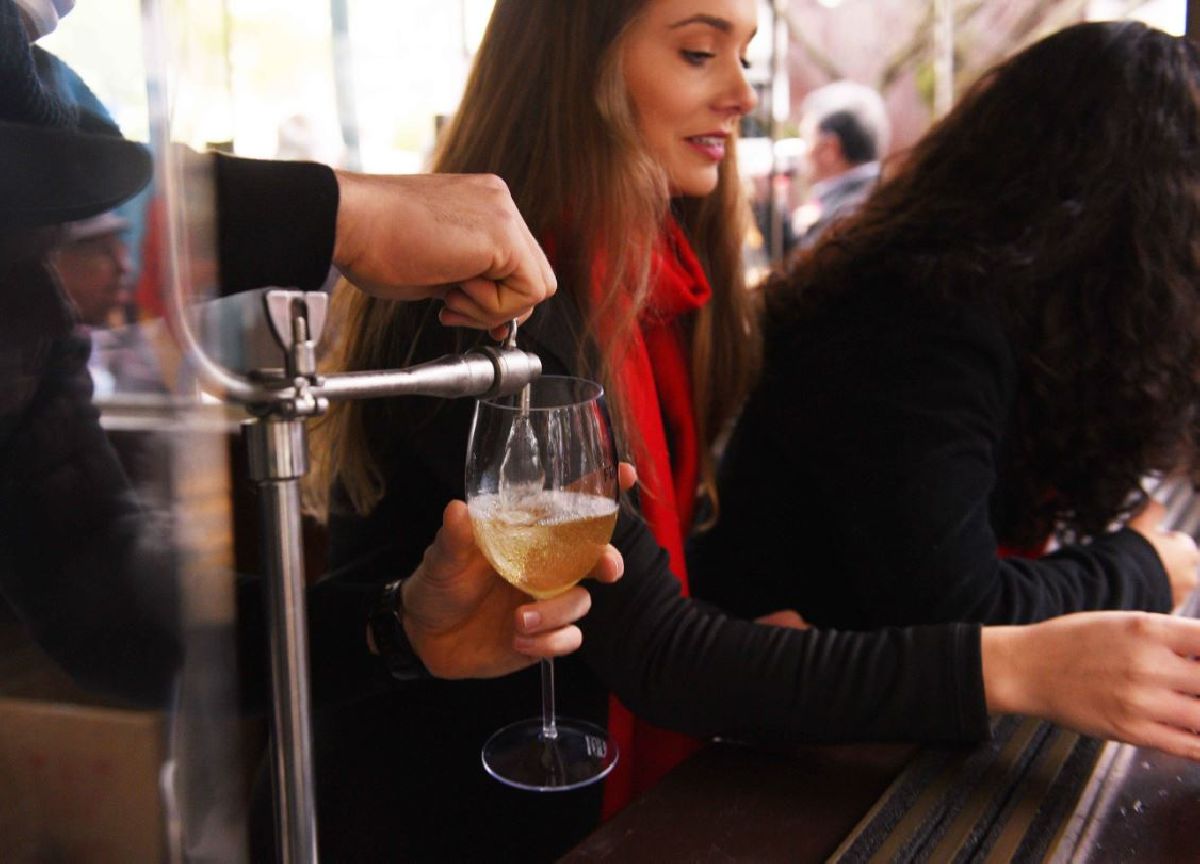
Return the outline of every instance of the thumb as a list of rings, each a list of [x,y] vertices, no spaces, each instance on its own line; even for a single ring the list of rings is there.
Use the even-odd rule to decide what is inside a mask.
[[[472,562],[478,553],[466,504],[459,500],[451,500],[444,510],[442,526],[429,550],[432,568],[437,573],[457,572]]]
[[[755,619],[756,623],[767,625],[797,629],[807,629],[810,625],[794,610],[780,610],[775,612],[761,616]]]

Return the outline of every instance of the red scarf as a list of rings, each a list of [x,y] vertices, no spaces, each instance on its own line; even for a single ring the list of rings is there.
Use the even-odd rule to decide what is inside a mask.
[[[690,532],[699,470],[699,445],[692,395],[689,342],[679,318],[700,309],[712,296],[708,280],[682,229],[670,218],[653,252],[650,296],[616,375],[626,403],[630,424],[637,429],[637,449],[634,456],[638,468],[641,512],[659,544],[668,551],[672,572],[679,578],[684,596],[689,593],[683,542]],[[654,785],[661,777],[698,747],[698,741],[638,720],[613,696],[609,708],[609,731],[620,747],[620,759],[605,787],[604,817],[610,817],[634,797]]]

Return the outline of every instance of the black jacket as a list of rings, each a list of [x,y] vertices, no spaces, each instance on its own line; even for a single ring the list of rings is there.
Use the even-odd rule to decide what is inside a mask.
[[[99,423],[86,364],[89,351],[88,339],[73,332],[73,315],[50,272],[36,260],[0,272],[0,593],[41,646],[83,685],[143,703],[162,704],[168,696],[181,651],[178,629],[178,592],[167,530],[141,508]]]

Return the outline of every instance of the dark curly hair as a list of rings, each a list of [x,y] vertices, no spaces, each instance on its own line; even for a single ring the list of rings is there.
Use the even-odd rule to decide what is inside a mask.
[[[774,325],[810,316],[830,298],[862,280],[945,299],[977,301],[996,312],[1009,336],[1021,376],[1003,480],[1011,499],[999,509],[1012,517],[999,527],[1005,542],[1029,543],[1054,532],[1077,538],[1095,535],[1145,500],[1140,481],[1149,474],[1186,470],[1197,480],[1197,408],[1200,398],[1200,67],[1194,45],[1132,21],[1073,25],[1027,48],[986,74],[923,140],[855,218],[842,225],[773,286]]]

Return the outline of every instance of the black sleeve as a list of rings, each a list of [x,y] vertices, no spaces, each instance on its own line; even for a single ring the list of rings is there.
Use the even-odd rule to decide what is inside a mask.
[[[309,162],[244,159],[216,154],[215,160],[218,242],[221,294],[226,295],[257,287],[281,286],[312,290],[320,287],[328,276],[333,254],[339,190],[334,172],[326,166]]]
[[[859,302],[800,333],[775,363],[749,405],[729,447],[721,485],[724,524],[697,545],[695,574],[702,596],[720,602],[746,585],[772,585],[745,614],[758,614],[774,608],[796,608],[812,622],[855,627],[961,621],[1029,623],[1073,611],[1108,608],[1168,610],[1171,598],[1168,579],[1151,545],[1135,532],[1124,530],[1038,558],[1001,558],[991,510],[1018,375],[1005,336],[991,319],[973,308],[901,308],[878,297],[879,309]],[[740,568],[742,578],[724,582],[706,570],[711,566]]]
[[[776,743],[905,740],[951,742],[979,740],[988,734],[981,664],[979,626],[966,624],[859,632],[769,627],[730,617],[709,606],[680,596],[679,583],[668,571],[667,557],[639,517],[623,514],[613,540],[625,558],[625,577],[613,586],[587,583],[594,607],[582,621],[584,658],[628,707],[649,721],[700,736],[718,735]]]

